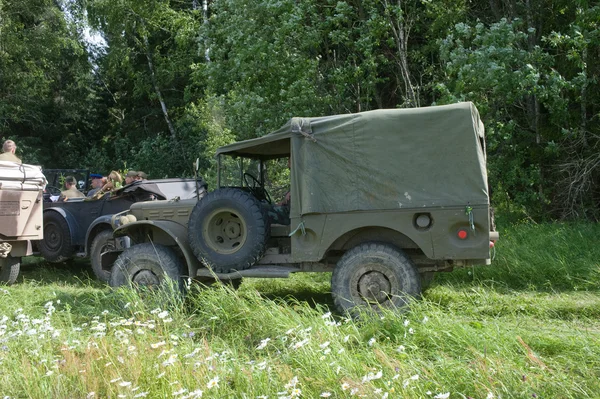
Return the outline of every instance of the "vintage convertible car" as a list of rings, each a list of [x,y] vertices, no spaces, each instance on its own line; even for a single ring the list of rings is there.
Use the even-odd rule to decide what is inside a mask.
[[[102,253],[116,248],[122,244],[113,238],[112,234],[111,219],[112,215],[128,209],[133,203],[143,201],[150,201],[199,198],[205,194],[207,185],[202,179],[190,179],[173,178],[169,179],[137,181],[105,195],[101,199],[79,198],[71,198],[63,202],[44,202],[43,220],[44,230],[43,239],[38,244],[39,253],[49,262],[61,262],[74,257],[90,257],[93,272],[100,281],[108,281],[110,270],[103,269],[100,261]]]

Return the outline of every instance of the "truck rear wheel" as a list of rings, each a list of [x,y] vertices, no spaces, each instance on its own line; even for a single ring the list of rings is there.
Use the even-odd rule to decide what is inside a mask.
[[[93,272],[99,281],[108,282],[110,277],[111,271],[103,268],[102,269],[101,254],[107,251],[113,250],[116,248],[112,230],[103,230],[96,235],[93,240],[90,249],[90,260]]]
[[[44,213],[43,219],[44,229],[44,239],[39,242],[38,246],[40,253],[47,261],[55,263],[62,262],[72,257],[74,252],[71,242],[71,236],[68,224],[64,217],[56,212],[52,211]]]
[[[332,274],[331,287],[334,303],[340,312],[356,315],[358,308],[371,309],[377,311],[382,308],[401,310],[408,305],[411,298],[418,297],[421,292],[421,283],[417,269],[409,258],[400,250],[388,244],[376,243],[366,243],[358,246],[345,253],[338,262]]]
[[[242,270],[250,268],[262,257],[269,234],[269,220],[260,203],[255,197],[244,191],[237,189],[226,188],[213,191],[197,203],[190,216],[188,230],[188,241],[196,257],[217,273],[228,273],[234,270]]]
[[[183,264],[175,252],[171,249],[165,246],[151,243],[138,244],[126,249],[117,259],[112,269],[110,276],[109,283],[111,287],[118,287],[122,286],[137,287],[141,286],[148,287],[154,287],[162,285],[168,278],[176,282],[178,288],[183,292]]]
[[[9,255],[5,258],[0,258],[0,282],[9,285],[15,283],[19,274],[20,269],[20,265],[21,257],[13,257]]]

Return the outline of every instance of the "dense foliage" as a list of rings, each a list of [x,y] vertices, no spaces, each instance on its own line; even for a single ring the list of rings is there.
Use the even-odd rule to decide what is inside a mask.
[[[585,0],[395,0],[276,0],[116,0],[0,0],[0,137],[16,140],[23,159],[50,167],[88,167],[101,172],[128,167],[147,171],[153,177],[191,175],[193,161],[199,156],[203,173],[212,176],[214,148],[229,141],[263,135],[281,126],[290,116],[347,113],[387,107],[414,107],[468,100],[477,104],[486,125],[490,176],[494,203],[518,218],[600,218],[600,81],[600,5]]]

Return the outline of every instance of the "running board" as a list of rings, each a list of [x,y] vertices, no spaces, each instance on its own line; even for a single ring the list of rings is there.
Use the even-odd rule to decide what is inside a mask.
[[[197,277],[204,277],[213,278],[215,277],[221,280],[232,280],[242,278],[289,278],[290,273],[301,272],[300,268],[288,266],[267,265],[269,266],[257,266],[244,270],[227,273],[215,273],[207,268],[201,268],[197,270]]]

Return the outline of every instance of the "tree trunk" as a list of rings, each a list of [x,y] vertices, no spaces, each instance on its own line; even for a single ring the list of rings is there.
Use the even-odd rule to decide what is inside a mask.
[[[157,81],[154,69],[153,61],[148,39],[147,35],[145,32],[143,35],[143,40],[145,48],[148,65],[150,72],[152,82],[155,92],[160,103],[164,118],[167,124],[170,133],[173,140],[177,139],[176,131],[169,117],[168,110],[161,91]]]
[[[407,107],[418,107],[419,104],[410,74],[410,70],[408,64],[408,42],[410,30],[410,25],[406,20],[402,6],[402,0],[397,0],[398,14],[396,18],[394,17],[394,13],[390,8],[387,0],[384,0],[384,5],[389,14],[391,28],[397,48],[398,56],[398,64],[400,71],[400,75],[404,85]]]

